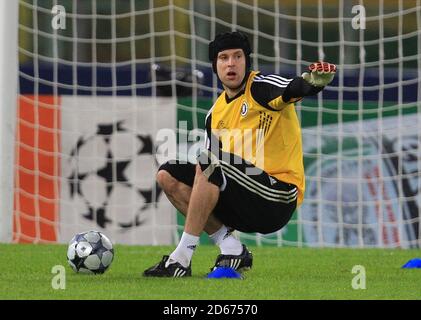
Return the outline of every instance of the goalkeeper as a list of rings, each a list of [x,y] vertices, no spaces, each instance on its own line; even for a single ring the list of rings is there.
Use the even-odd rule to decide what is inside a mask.
[[[164,256],[159,263],[144,271],[143,276],[166,277],[182,277],[191,275],[191,260],[201,234],[204,230],[219,247],[221,252],[218,256],[213,267],[228,266],[240,271],[251,269],[253,258],[251,252],[233,234],[234,230],[249,233],[271,233],[279,230],[288,223],[295,209],[303,200],[305,183],[300,125],[293,104],[306,96],[315,95],[331,82],[337,66],[324,62],[310,64],[309,71],[291,80],[274,74],[265,74],[250,70],[251,64],[250,60],[251,48],[247,37],[238,31],[218,35],[209,45],[209,56],[213,69],[225,89],[216,101],[206,117],[206,150],[201,153],[196,164],[169,161],[161,166],[157,175],[158,182],[174,206],[186,217],[184,231],[177,247],[169,256]],[[239,141],[244,145],[240,148],[233,141]],[[251,139],[244,134],[251,131]]]

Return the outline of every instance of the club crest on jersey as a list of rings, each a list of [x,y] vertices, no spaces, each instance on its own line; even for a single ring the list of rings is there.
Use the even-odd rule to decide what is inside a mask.
[[[247,115],[248,111],[248,104],[244,101],[241,107],[241,116],[243,116],[243,117]]]
[[[224,129],[225,128],[225,124],[223,120],[220,120],[217,125],[217,129]]]

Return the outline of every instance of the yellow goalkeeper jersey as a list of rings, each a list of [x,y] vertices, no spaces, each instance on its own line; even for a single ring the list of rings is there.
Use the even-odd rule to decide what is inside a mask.
[[[223,151],[236,154],[272,176],[284,182],[296,185],[298,189],[298,204],[302,204],[305,187],[301,132],[300,125],[292,102],[285,103],[282,98],[282,94],[287,86],[293,79],[288,79],[274,74],[264,75],[254,71],[249,73],[245,89],[230,100],[224,91],[218,98],[206,117],[207,136],[213,135],[218,137]],[[300,99],[296,97],[293,102]]]

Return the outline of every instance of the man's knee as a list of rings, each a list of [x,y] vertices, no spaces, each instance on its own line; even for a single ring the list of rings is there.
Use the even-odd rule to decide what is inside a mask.
[[[156,176],[156,179],[160,187],[167,193],[174,193],[178,181],[174,178],[165,170],[159,170]]]

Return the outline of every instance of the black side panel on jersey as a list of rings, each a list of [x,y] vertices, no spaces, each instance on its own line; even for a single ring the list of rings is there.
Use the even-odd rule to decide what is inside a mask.
[[[207,147],[207,149],[213,153],[214,154],[218,154],[220,149],[222,148],[222,144],[220,140],[214,135],[212,133],[212,113],[210,112],[206,118],[205,123],[205,128],[208,141],[206,141]]]

